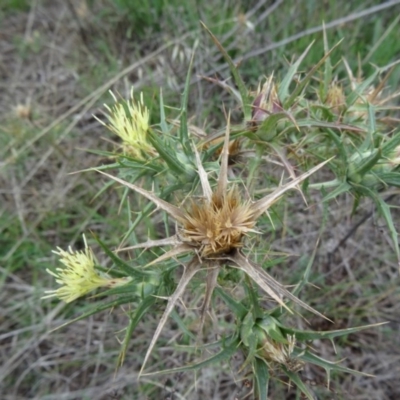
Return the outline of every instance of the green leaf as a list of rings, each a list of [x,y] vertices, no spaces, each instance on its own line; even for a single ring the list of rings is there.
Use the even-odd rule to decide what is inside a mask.
[[[347,335],[358,332],[365,329],[374,328],[381,325],[386,324],[386,322],[380,323],[367,325],[349,328],[337,330],[327,331],[313,331],[301,330],[289,328],[280,324],[281,330],[287,335],[294,335],[298,341],[302,342],[303,341],[322,339],[331,339]]]
[[[288,342],[286,338],[282,333],[280,326],[281,325],[278,320],[268,314],[264,316],[264,317],[261,321],[257,321],[257,327],[258,327],[262,330],[270,337],[274,340],[279,343],[287,344]]]
[[[81,320],[100,312],[111,308],[112,309],[120,305],[134,302],[137,298],[135,294],[135,296],[128,296],[104,303],[95,307],[90,310],[71,320],[66,322],[63,324],[49,331],[52,332],[67,326],[73,323]]]
[[[323,22],[323,35],[324,49],[324,53],[328,55],[325,59],[324,77],[323,84],[323,90],[321,94],[321,99],[325,99],[329,89],[329,87],[332,81],[332,72],[333,70],[331,61],[330,56],[331,51],[329,50],[329,46],[326,33],[325,25]]]
[[[187,329],[187,328],[182,319],[176,311],[175,309],[171,311],[170,318],[172,318],[178,326],[181,331],[195,341],[197,339],[195,335]]]
[[[94,233],[93,235],[95,239],[99,244],[107,255],[114,263],[117,267],[121,269],[127,276],[131,276],[137,279],[149,278],[149,274],[141,271],[135,268],[134,268],[126,263],[113,253]]]
[[[374,195],[373,198],[381,215],[383,216],[389,229],[393,244],[399,265],[400,269],[400,252],[398,238],[398,234],[394,225],[390,210],[390,208],[386,202],[378,195]]]
[[[157,151],[162,159],[166,162],[169,168],[178,175],[186,174],[186,170],[185,166],[178,162],[177,155],[176,156],[177,149],[173,145],[169,143],[166,135],[162,138],[157,135],[150,129],[148,132],[148,138],[152,145]]]
[[[314,76],[316,72],[337,46],[339,46],[343,39],[342,39],[324,55],[324,56],[309,72],[301,82],[297,86],[293,91],[287,101],[285,101],[283,108],[287,109],[293,104],[297,97]]]
[[[269,380],[270,376],[267,364],[261,359],[255,358],[253,363],[253,367],[254,375],[256,379],[256,387],[258,396],[258,400],[268,400],[268,390]]]
[[[396,132],[392,137],[382,146],[382,154],[385,156],[390,156],[390,155],[400,144],[400,131]]]
[[[138,296],[136,298],[141,298],[149,295],[155,292],[159,285],[155,281],[153,278],[154,282],[148,282],[144,281],[139,283],[136,281],[132,281],[122,286],[117,287],[109,289],[110,290],[103,291],[93,296],[93,298],[110,296],[118,295],[117,296],[125,295],[129,294]]]
[[[166,120],[164,105],[162,91],[162,89],[160,89],[160,125],[162,133],[165,135],[169,134],[169,128],[167,123]]]
[[[356,102],[358,98],[360,98],[365,91],[365,90],[369,88],[378,75],[380,71],[379,69],[376,69],[373,74],[368,77],[367,79],[363,81],[358,85],[354,91],[347,96],[347,107],[351,106]]]
[[[235,83],[239,90],[241,98],[245,121],[249,121],[251,118],[251,106],[246,87],[238,71],[236,66],[231,58],[220,42],[218,40],[204,23],[200,21],[201,24],[205,30],[210,36],[220,51],[229,66],[232,75]]]
[[[277,133],[275,128],[278,121],[285,118],[292,120],[287,113],[283,112],[278,112],[280,113],[271,114],[264,120],[255,133],[257,137],[266,142],[270,141],[275,137]]]
[[[328,361],[311,353],[308,351],[303,351],[298,357],[300,360],[320,366],[325,369],[329,378],[330,371],[335,371],[349,373],[364,376],[371,376],[371,375],[358,371],[348,368],[333,362]]]
[[[363,133],[364,131],[365,130],[357,126],[347,124],[343,124],[338,122],[333,122],[321,121],[314,119],[299,119],[301,120],[296,120],[298,127],[307,127],[326,128],[335,129],[341,131],[345,130],[346,131],[356,132]]]
[[[338,150],[340,157],[343,161],[347,162],[347,154],[345,148],[341,139],[332,129],[326,129],[326,131],[325,131],[327,135],[333,142],[336,146]]]
[[[352,186],[346,182],[343,182],[335,189],[327,195],[321,200],[324,202],[326,202],[332,199],[333,199],[341,194],[351,190]]]
[[[153,372],[149,373],[144,373],[140,376],[151,376],[167,374],[195,370],[215,364],[220,365],[222,361],[230,359],[235,353],[239,345],[238,338],[234,337],[229,340],[227,345],[219,352],[213,356],[207,359],[200,362],[185,366],[166,370]]]
[[[377,174],[377,177],[383,182],[387,185],[390,186],[400,187],[400,172],[389,172],[387,173],[381,173]]]
[[[153,296],[148,296],[142,301],[136,309],[134,313],[132,313],[130,317],[130,321],[126,330],[125,336],[122,344],[117,363],[117,368],[121,367],[124,361],[126,352],[128,348],[130,340],[132,336],[133,332],[137,325],[143,317],[148,311],[151,306],[153,306],[157,298]]]
[[[297,296],[298,294],[305,285],[309,282],[309,278],[312,265],[313,265],[318,247],[319,237],[318,239],[312,254],[309,260],[308,261],[306,268],[304,272],[301,280],[296,286],[293,290],[292,293]]]
[[[227,305],[230,309],[235,315],[238,320],[241,320],[248,313],[248,309],[240,303],[235,300],[230,296],[223,291],[220,287],[216,287],[214,290],[215,293],[222,298],[222,299]]]
[[[314,42],[312,42],[306,49],[299,58],[293,65],[291,65],[288,71],[283,79],[280,84],[278,90],[278,96],[282,104],[286,104],[285,103],[286,100],[289,95],[289,87],[301,63],[307,54]]]
[[[365,151],[370,148],[371,148],[374,142],[374,132],[375,134],[377,128],[376,127],[375,108],[373,104],[369,103],[367,104],[368,116],[368,120],[369,122],[368,127],[367,134],[363,143],[360,148],[360,151]]]
[[[249,339],[252,334],[253,336],[254,323],[255,323],[252,312],[248,312],[244,319],[243,320],[241,325],[240,326],[240,334],[241,340],[246,347],[249,347]]]
[[[359,152],[354,154],[348,161],[349,166],[348,171],[348,179],[353,181],[353,178],[356,183],[360,183],[357,181],[358,177],[360,178],[370,171],[375,164],[381,159],[381,149],[375,149],[365,153]]]
[[[315,399],[314,395],[304,383],[301,379],[298,374],[288,370],[283,364],[282,368],[284,372],[289,378],[298,388],[309,400],[315,400]]]

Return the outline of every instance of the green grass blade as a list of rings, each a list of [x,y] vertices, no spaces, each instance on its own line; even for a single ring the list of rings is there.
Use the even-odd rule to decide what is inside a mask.
[[[95,307],[90,310],[71,320],[66,322],[50,331],[51,332],[58,330],[71,324],[86,318],[99,312],[104,311],[108,309],[112,309],[121,305],[131,303],[137,299],[137,295],[134,296],[128,296],[104,303]]]
[[[163,134],[169,134],[169,130],[168,125],[166,121],[165,111],[164,104],[163,100],[162,89],[160,89],[160,124],[161,130]]]
[[[323,90],[321,94],[321,99],[325,99],[329,89],[329,87],[332,81],[332,72],[333,70],[331,61],[328,41],[326,33],[325,25],[323,22],[323,34],[324,50],[325,54],[328,54],[328,57],[325,58],[324,78],[323,83]]]
[[[191,76],[194,58],[195,50],[194,48],[191,58],[186,78],[184,90],[182,95],[182,99],[180,115],[180,134],[179,139],[186,154],[191,154],[191,147],[189,143],[188,125],[187,110],[189,94]]]
[[[251,106],[249,98],[247,93],[247,89],[242,78],[241,77],[236,66],[231,58],[220,42],[218,40],[204,23],[200,21],[201,25],[210,36],[213,41],[220,51],[229,66],[232,75],[235,83],[238,87],[241,98],[245,121],[249,121],[251,118]]]
[[[148,296],[141,302],[134,313],[130,316],[130,320],[127,328],[118,358],[117,364],[117,368],[122,367],[128,347],[134,330],[142,318],[148,311],[151,306],[155,303],[156,297],[152,296]]]

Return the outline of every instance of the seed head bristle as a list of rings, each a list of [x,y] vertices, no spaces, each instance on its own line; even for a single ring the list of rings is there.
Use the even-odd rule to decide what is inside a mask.
[[[250,206],[250,203],[242,202],[237,188],[232,188],[227,193],[220,196],[214,193],[210,203],[204,199],[197,202],[193,201],[185,216],[186,220],[183,225],[183,232],[185,239],[194,246],[199,248],[201,257],[208,257],[228,253],[233,249],[242,247],[242,242],[243,236],[252,231],[256,221],[253,217],[253,213]]]

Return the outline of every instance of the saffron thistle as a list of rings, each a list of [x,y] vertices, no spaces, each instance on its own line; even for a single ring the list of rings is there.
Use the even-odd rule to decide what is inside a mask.
[[[56,272],[46,269],[47,272],[55,277],[57,284],[64,285],[55,290],[45,291],[49,294],[41,298],[46,298],[57,297],[67,303],[71,302],[84,295],[100,287],[115,287],[123,285],[129,282],[133,278],[112,278],[108,275],[104,273],[100,273],[95,270],[95,258],[93,252],[87,245],[85,236],[83,236],[85,247],[84,251],[73,251],[70,246],[67,252],[58,247],[54,253],[60,256],[60,261],[65,267],[56,268]]]
[[[149,266],[186,253],[192,253],[193,257],[185,267],[183,274],[174,292],[169,298],[167,306],[155,332],[142,365],[141,374],[158,337],[176,303],[195,274],[201,270],[207,271],[205,297],[202,309],[202,321],[209,307],[220,269],[225,265],[241,270],[260,286],[262,290],[283,307],[292,312],[282,298],[285,297],[319,316],[324,317],[323,315],[296,297],[272,277],[260,266],[249,260],[241,250],[243,246],[243,239],[248,233],[253,232],[258,218],[287,191],[294,188],[329,161],[325,161],[302,175],[277,188],[270,194],[256,201],[243,201],[235,185],[228,185],[228,175],[229,137],[230,129],[229,117],[221,157],[221,165],[217,185],[213,190],[196,148],[193,147],[196,157],[198,173],[204,197],[198,203],[193,202],[188,209],[178,207],[158,197],[153,193],[119,178],[100,171],[99,172],[142,195],[147,198],[174,218],[178,227],[176,234],[166,239],[145,242],[125,249],[144,248],[149,248],[162,245],[173,245],[174,247],[150,263]]]
[[[124,154],[129,155],[136,158],[143,159],[143,153],[154,153],[154,150],[147,139],[147,133],[149,129],[149,110],[144,104],[143,97],[143,93],[140,94],[140,102],[135,102],[133,95],[133,87],[129,98],[124,104],[118,101],[115,95],[110,90],[110,93],[116,103],[111,107],[104,105],[108,111],[107,117],[109,124],[105,123],[96,117],[96,119],[102,124],[117,135],[122,139],[122,146]]]

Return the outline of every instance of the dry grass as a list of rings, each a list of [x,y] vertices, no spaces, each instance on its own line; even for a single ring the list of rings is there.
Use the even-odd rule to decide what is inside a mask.
[[[170,27],[161,27],[171,34],[167,41],[154,33],[140,42],[126,38],[123,25],[100,26],[95,16],[77,6],[84,4],[75,0],[76,16],[65,1],[34,1],[27,12],[9,12],[0,24],[0,70],[2,95],[0,99],[0,223],[1,252],[0,333],[0,397],[5,400],[38,399],[242,399],[251,390],[239,372],[243,360],[238,357],[220,368],[205,368],[196,374],[186,373],[164,378],[143,378],[138,384],[137,376],[149,341],[157,325],[157,316],[148,316],[135,332],[123,368],[114,376],[118,345],[127,322],[126,310],[121,308],[110,313],[101,313],[55,332],[49,331],[86,310],[87,300],[68,305],[40,301],[44,289],[54,285],[44,269],[55,262],[50,249],[79,242],[81,232],[90,229],[111,245],[116,245],[124,230],[119,227],[128,217],[116,218],[120,198],[107,192],[92,202],[93,197],[104,185],[92,174],[67,174],[104,162],[99,157],[78,149],[110,149],[113,145],[102,137],[107,134],[91,114],[97,113],[105,91],[111,87],[122,93],[128,93],[132,84],[138,89],[145,88],[150,97],[154,88],[163,85],[171,102],[179,102],[177,91],[184,81],[193,39],[197,34],[176,23],[178,31],[174,37]],[[311,253],[319,236],[321,216],[327,212],[327,229],[322,237],[313,271],[313,281],[320,289],[309,287],[302,298],[335,321],[334,327],[317,318],[310,318],[313,329],[341,328],[384,321],[390,322],[381,328],[352,335],[335,346],[341,359],[350,367],[374,374],[374,378],[349,376],[332,377],[333,384],[327,390],[325,376],[322,370],[306,369],[303,373],[321,399],[400,399],[399,373],[400,357],[398,272],[387,231],[372,214],[341,247],[336,246],[363,214],[374,210],[369,203],[353,218],[349,218],[353,199],[347,198],[339,205],[324,211],[318,198],[311,199],[307,209],[299,195],[293,195],[282,225],[261,239],[270,242],[271,249],[299,255]],[[209,83],[201,84],[196,74],[222,68],[216,51],[203,41],[196,60],[191,108],[199,119],[208,108],[217,107],[206,124],[215,125],[221,114],[221,92]],[[194,358],[193,351],[177,344],[186,344],[176,323],[170,321],[162,334],[163,338],[152,361],[153,369],[180,366]],[[290,257],[285,268],[273,272],[278,281],[296,283],[296,271],[301,274],[301,257]],[[235,39],[230,45],[237,50],[251,53],[250,46],[261,41],[238,24],[226,36],[242,32],[241,40]],[[178,305],[177,311],[195,324],[201,300],[186,295],[185,304]],[[229,316],[222,304],[215,310],[214,321],[223,321],[220,334],[231,325]],[[295,391],[274,387],[272,399],[295,399]],[[329,343],[321,342],[318,351],[323,357],[334,359],[334,349]],[[400,210],[393,209],[395,223],[400,227]],[[100,1],[96,7],[110,9],[110,2]],[[294,326],[305,327],[304,320],[293,319]],[[210,101],[217,92],[218,102]]]

